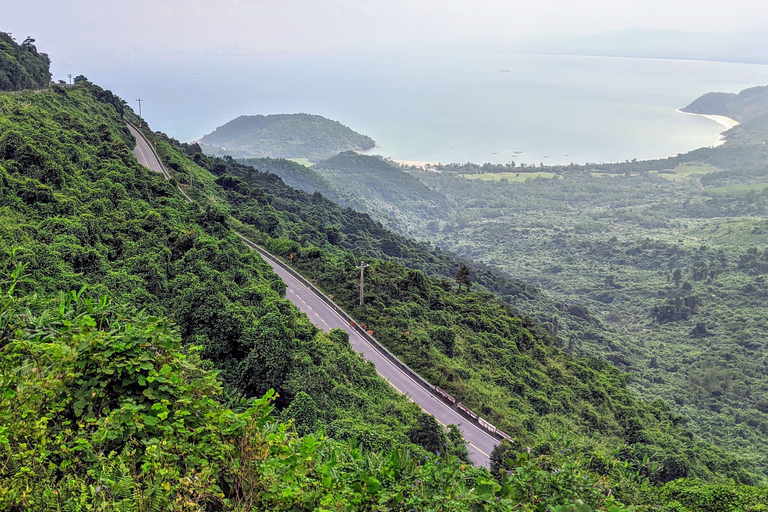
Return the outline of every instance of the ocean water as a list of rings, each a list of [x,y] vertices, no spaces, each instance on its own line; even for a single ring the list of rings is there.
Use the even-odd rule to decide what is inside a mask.
[[[154,129],[161,130],[182,141],[193,141],[239,115],[304,112],[326,116],[374,138],[379,146],[375,152],[399,160],[453,162],[550,164],[618,161],[664,157],[714,144],[722,127],[711,120],[675,112],[699,96],[710,91],[737,92],[746,87],[768,84],[768,66],[729,63],[598,57],[485,54],[370,54],[333,56],[321,55],[210,56],[177,59],[140,56],[52,69],[56,80],[68,72],[81,73],[126,99],[137,110],[136,98],[142,97],[142,113]]]

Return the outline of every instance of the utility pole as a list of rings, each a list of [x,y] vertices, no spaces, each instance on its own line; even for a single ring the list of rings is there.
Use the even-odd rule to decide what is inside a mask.
[[[67,75],[69,79],[69,84],[72,85],[72,74],[69,74]]]
[[[144,101],[140,98],[139,97],[136,101],[138,102],[139,112],[139,116],[141,119],[141,102]]]
[[[361,263],[359,267],[354,267],[360,269],[360,304],[362,307],[363,303],[363,292],[364,274],[364,270],[365,268],[371,266],[361,261]]]

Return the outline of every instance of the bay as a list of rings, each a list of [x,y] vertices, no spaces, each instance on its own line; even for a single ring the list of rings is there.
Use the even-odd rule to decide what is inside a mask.
[[[93,81],[116,92],[137,109],[136,98],[142,97],[142,112],[152,127],[183,141],[193,141],[239,115],[304,112],[326,116],[374,138],[379,146],[374,152],[400,161],[553,164],[618,161],[665,157],[713,144],[723,128],[713,121],[676,112],[702,94],[712,91],[737,92],[747,87],[768,83],[768,65],[651,59],[539,55],[469,54],[387,54],[219,56],[177,57],[138,56],[112,59],[106,63],[90,62],[78,68]],[[71,71],[54,68],[54,76]]]

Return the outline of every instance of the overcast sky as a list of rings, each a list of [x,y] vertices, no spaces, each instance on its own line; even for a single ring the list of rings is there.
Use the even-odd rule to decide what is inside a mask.
[[[19,41],[30,34],[37,39],[37,47],[57,58],[154,53],[265,53],[335,51],[503,50],[526,38],[560,38],[637,27],[704,32],[732,32],[764,30],[768,25],[768,11],[763,0],[452,0],[127,0],[120,1],[93,0],[0,0],[0,30],[12,32]]]

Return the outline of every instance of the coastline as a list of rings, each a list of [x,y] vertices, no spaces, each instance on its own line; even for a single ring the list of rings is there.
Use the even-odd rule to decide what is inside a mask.
[[[417,160],[402,160],[380,155],[377,151],[383,148],[377,142],[374,148],[367,150],[356,150],[357,153],[371,156],[378,155],[385,160],[406,168],[417,168],[423,170],[433,170],[433,172],[441,172],[433,169],[441,164],[437,162],[433,162]],[[711,146],[712,148],[724,145],[727,141],[725,134],[729,130],[741,124],[740,122],[727,116],[711,114],[700,114],[691,112],[687,112],[681,109],[676,109],[676,112],[706,118],[717,123],[725,129],[720,132]]]
[[[719,147],[726,143],[727,139],[725,133],[729,130],[740,124],[740,122],[726,116],[718,115],[693,113],[684,111],[680,109],[675,110],[680,113],[702,117],[709,119],[723,126],[726,129],[719,133],[718,137],[711,147]]]
[[[412,160],[403,160],[395,159],[382,155],[378,152],[382,147],[376,143],[375,147],[367,150],[355,150],[356,153],[368,156],[379,156],[385,160],[399,165],[402,167],[414,167],[426,170],[430,167],[438,165],[436,162],[432,162]]]
[[[427,170],[426,169],[437,164],[433,162],[418,161],[412,160],[399,160],[391,159],[391,161],[398,164],[403,167],[414,167],[423,169]]]

